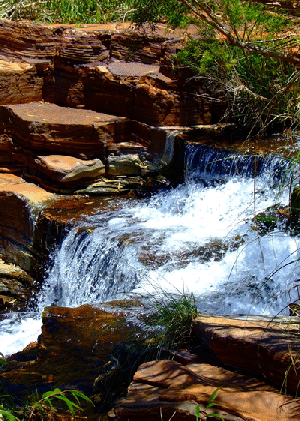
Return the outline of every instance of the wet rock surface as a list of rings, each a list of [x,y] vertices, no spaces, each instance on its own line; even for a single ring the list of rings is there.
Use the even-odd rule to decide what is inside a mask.
[[[109,408],[115,398],[125,391],[130,381],[133,369],[137,366],[137,362],[142,356],[138,342],[133,340],[137,331],[126,319],[127,311],[136,311],[137,304],[127,302],[122,313],[122,304],[114,305],[85,305],[75,308],[58,307],[52,306],[44,309],[42,324],[42,332],[37,342],[30,345],[24,351],[14,354],[7,359],[8,364],[3,373],[8,393],[13,393],[15,398],[28,394],[29,390],[43,392],[58,387],[63,390],[77,388],[94,399],[96,410],[91,406],[85,410],[89,418],[101,408]]]

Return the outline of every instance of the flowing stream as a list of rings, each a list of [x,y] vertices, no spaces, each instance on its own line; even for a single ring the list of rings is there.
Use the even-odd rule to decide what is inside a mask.
[[[193,293],[200,311],[222,314],[275,315],[298,297],[296,286],[300,279],[299,257],[299,238],[288,234],[284,222],[273,225],[270,232],[260,232],[253,218],[257,214],[276,204],[287,205],[289,200],[289,190],[295,170],[288,161],[273,155],[265,157],[242,156],[220,151],[207,146],[186,145],[185,183],[174,189],[159,193],[146,200],[124,199],[117,210],[110,210],[91,216],[87,216],[67,234],[59,249],[52,256],[44,289],[41,293],[35,314],[14,314],[0,323],[3,339],[0,351],[4,354],[10,354],[22,348],[37,337],[41,322],[41,312],[46,305],[76,306],[86,303],[98,303],[116,298],[135,296],[150,297],[170,294]]]

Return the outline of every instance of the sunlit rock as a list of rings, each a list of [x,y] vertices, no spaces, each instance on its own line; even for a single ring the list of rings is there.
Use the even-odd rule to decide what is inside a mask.
[[[28,302],[29,298],[32,294],[35,289],[35,280],[23,270],[17,266],[12,264],[7,264],[0,259],[0,310],[11,308],[24,308]]]
[[[6,59],[1,59],[0,55],[0,104],[10,104],[23,103],[33,101],[38,101],[42,99],[42,92],[43,80],[37,73],[35,66],[22,61],[16,62],[9,61]]]
[[[243,370],[252,373],[256,376],[263,379],[274,385],[280,390],[287,391],[292,395],[296,396],[299,392],[299,382],[300,378],[299,363],[299,323],[297,319],[283,319],[259,320],[259,318],[237,320],[236,318],[214,317],[201,315],[197,317],[194,325],[196,338],[212,352],[225,366]]]
[[[201,420],[207,419],[207,414],[216,414],[228,421],[253,420],[257,421],[294,420],[298,415],[299,399],[294,400],[293,398],[281,395],[278,391],[259,380],[207,364],[194,363],[184,366],[174,361],[154,361],[141,365],[134,376],[133,381],[128,390],[128,395],[119,402],[114,411],[115,419],[122,421],[129,421],[144,418],[148,420],[170,419],[181,420],[195,420],[195,405],[199,405]],[[213,407],[206,409],[209,399],[218,388],[220,388],[215,397]]]

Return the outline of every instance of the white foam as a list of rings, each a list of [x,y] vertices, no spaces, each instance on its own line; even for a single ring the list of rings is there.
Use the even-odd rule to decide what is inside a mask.
[[[54,261],[38,304],[40,311],[46,306],[53,304],[68,306],[77,306],[87,302],[99,302],[125,296],[131,292],[155,295],[164,292],[188,291],[195,295],[200,310],[220,313],[275,314],[296,297],[296,288],[285,294],[281,291],[293,288],[300,276],[298,261],[299,239],[277,230],[263,236],[253,229],[255,214],[278,202],[288,204],[288,189],[280,195],[267,184],[265,178],[248,179],[234,177],[215,187],[206,187],[191,180],[185,185],[153,197],[148,201],[143,201],[118,208],[113,214],[102,212],[98,215],[86,217],[93,230],[71,230],[53,257]],[[37,337],[41,322],[35,319],[25,318],[21,321],[1,322],[2,352],[8,354],[19,350]]]
[[[1,338],[0,351],[5,357],[24,349],[29,343],[37,341],[38,336],[41,332],[41,327],[42,323],[40,315],[37,317],[39,318],[25,317],[20,320],[16,320],[16,319],[13,315],[11,319],[6,319],[1,322]]]

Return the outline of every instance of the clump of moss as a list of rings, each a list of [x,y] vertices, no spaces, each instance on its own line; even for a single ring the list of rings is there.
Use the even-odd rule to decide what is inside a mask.
[[[287,224],[288,213],[287,210],[282,208],[279,204],[267,208],[266,211],[260,213],[256,215],[253,219],[254,224],[252,228],[260,233],[260,235],[264,235],[269,232],[273,231],[280,226],[284,225],[286,228]]]

